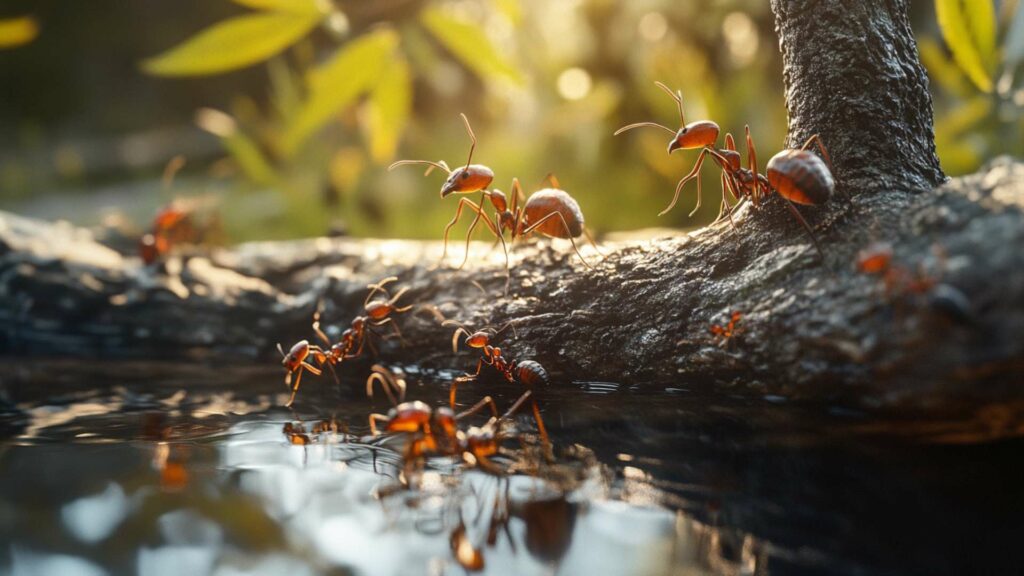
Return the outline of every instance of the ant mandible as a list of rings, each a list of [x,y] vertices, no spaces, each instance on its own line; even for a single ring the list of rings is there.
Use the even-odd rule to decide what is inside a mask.
[[[465,344],[469,347],[481,351],[482,356],[478,361],[477,369],[474,373],[461,376],[453,381],[450,390],[450,406],[454,409],[456,402],[456,390],[459,383],[472,381],[478,378],[485,364],[491,366],[509,382],[522,384],[530,392],[537,386],[547,385],[549,381],[548,373],[540,363],[532,360],[515,361],[504,357],[500,348],[491,345],[490,340],[506,328],[493,332],[485,330],[473,331],[454,321],[444,321],[443,325],[457,325],[452,340],[453,351],[457,352],[460,335],[465,335]],[[532,398],[532,410],[543,444],[547,447],[551,445],[535,398]]]

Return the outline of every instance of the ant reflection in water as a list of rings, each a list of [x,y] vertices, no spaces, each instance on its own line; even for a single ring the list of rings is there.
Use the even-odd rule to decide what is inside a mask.
[[[367,391],[371,398],[374,384],[379,384],[394,405],[388,414],[371,414],[368,419],[372,436],[379,436],[382,432],[409,434],[410,439],[404,451],[405,480],[410,483],[423,468],[427,458],[435,456],[459,457],[467,465],[497,476],[504,476],[507,472],[506,468],[493,461],[493,457],[502,452],[501,441],[519,437],[504,430],[506,424],[532,394],[527,390],[505,413],[500,415],[496,404],[489,395],[466,410],[458,413],[447,407],[433,408],[421,401],[404,401],[405,383],[403,374],[375,364],[367,381]],[[492,415],[484,425],[459,428],[459,422],[489,407]]]

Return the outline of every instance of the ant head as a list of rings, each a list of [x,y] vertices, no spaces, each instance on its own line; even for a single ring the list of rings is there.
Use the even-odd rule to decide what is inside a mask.
[[[309,353],[310,346],[307,340],[301,340],[294,345],[286,355],[278,344],[279,351],[283,354],[282,365],[290,371],[294,370],[305,360]]]
[[[489,344],[489,340],[491,336],[487,331],[477,331],[467,336],[466,341],[467,346],[478,349],[483,348]]]
[[[385,301],[375,300],[367,304],[365,308],[366,313],[369,318],[375,320],[380,320],[386,318],[393,310],[392,305]]]
[[[717,140],[720,130],[719,126],[715,122],[708,120],[702,120],[685,125],[677,131],[673,140],[669,143],[668,150],[669,154],[679,149],[692,149],[701,148],[705,146],[713,146]]]
[[[444,184],[441,189],[440,194],[442,198],[454,193],[470,193],[486,189],[490,185],[494,178],[494,174],[492,170],[485,165],[474,164],[453,170]]]

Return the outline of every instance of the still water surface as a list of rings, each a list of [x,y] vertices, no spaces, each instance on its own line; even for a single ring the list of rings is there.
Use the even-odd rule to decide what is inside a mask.
[[[400,463],[398,439],[366,439],[366,414],[388,409],[379,397],[375,403],[348,389],[309,380],[294,411],[280,407],[287,397],[278,371],[270,368],[221,370],[179,365],[52,362],[0,364],[0,574],[114,575],[359,574],[466,574],[455,558],[456,549],[493,575],[1010,574],[1024,571],[1015,557],[1024,526],[1024,444],[1018,403],[929,410],[927,414],[867,412],[835,404],[798,402],[783,397],[693,390],[684,385],[656,390],[602,382],[576,382],[543,392],[542,406],[559,458],[540,478],[517,474],[505,481],[477,472],[460,472],[445,460],[433,462],[416,491],[396,489]],[[331,417],[350,425],[349,433],[314,434],[310,445],[293,445],[281,431],[285,422],[313,423]],[[408,397],[439,405],[446,397],[445,379],[412,373]],[[516,387],[478,383],[459,390],[468,400],[487,391],[504,407],[519,395]],[[517,422],[528,433],[533,427],[527,414]]]

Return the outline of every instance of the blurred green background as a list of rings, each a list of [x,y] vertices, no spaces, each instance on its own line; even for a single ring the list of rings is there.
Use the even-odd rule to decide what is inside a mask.
[[[231,241],[346,233],[360,236],[438,238],[457,201],[437,196],[444,176],[407,168],[386,171],[395,158],[445,160],[454,167],[464,162],[470,144],[457,114],[466,112],[480,141],[474,159],[495,169],[495,186],[507,191],[514,175],[532,192],[551,171],[580,202],[590,227],[599,233],[655,226],[690,227],[708,223],[718,212],[716,171],[705,170],[705,205],[693,219],[686,217],[696,200],[691,186],[677,208],[660,219],[678,180],[694,162],[695,152],[666,156],[667,133],[641,129],[614,138],[611,133],[622,124],[650,119],[677,128],[675,104],[652,84],[657,79],[683,91],[688,121],[709,117],[736,134],[749,122],[762,159],[781,149],[786,125],[780,57],[767,0],[459,0],[455,1],[187,0],[89,1],[27,0],[0,3],[0,209],[92,225],[108,221],[143,229],[160,206],[177,197],[199,197],[216,206]],[[1024,154],[1024,90],[1017,78],[1024,49],[1024,14],[1015,1],[939,0],[912,3],[913,23],[932,82],[939,154],[949,175],[965,174],[999,153]],[[160,183],[165,164],[179,154],[188,160],[170,187]],[[27,36],[16,40],[18,20],[29,15]]]

